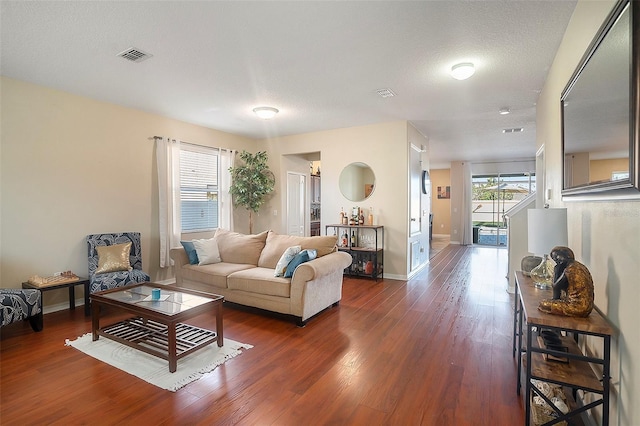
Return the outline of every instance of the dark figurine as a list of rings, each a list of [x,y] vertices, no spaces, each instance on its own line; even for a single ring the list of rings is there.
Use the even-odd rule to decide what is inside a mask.
[[[545,299],[540,302],[538,309],[547,313],[577,317],[587,317],[591,313],[594,303],[594,290],[593,281],[590,273],[586,266],[576,260],[573,252],[569,247],[557,246],[552,249],[550,255],[556,264],[554,271],[553,299]]]

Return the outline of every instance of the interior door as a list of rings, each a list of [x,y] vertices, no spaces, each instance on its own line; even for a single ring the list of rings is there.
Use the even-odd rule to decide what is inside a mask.
[[[306,205],[305,201],[306,185],[306,175],[292,172],[287,172],[287,233],[290,235],[301,236],[305,236],[305,217]]]

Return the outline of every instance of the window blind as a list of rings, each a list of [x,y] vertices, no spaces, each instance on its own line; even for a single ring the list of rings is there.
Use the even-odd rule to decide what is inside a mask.
[[[203,147],[183,146],[180,153],[180,187],[182,232],[193,232],[211,230],[218,227],[218,219],[219,215],[218,208],[219,157],[217,149]]]

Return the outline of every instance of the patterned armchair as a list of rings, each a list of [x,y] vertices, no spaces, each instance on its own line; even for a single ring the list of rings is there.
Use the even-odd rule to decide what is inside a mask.
[[[93,293],[105,290],[124,286],[135,283],[147,282],[151,279],[142,269],[142,259],[141,252],[140,233],[136,232],[97,234],[87,236],[88,254],[89,293]],[[131,269],[112,272],[96,273],[98,268],[99,260],[97,247],[104,246],[110,246],[132,242],[129,255],[129,261]],[[88,299],[88,293],[84,296]]]
[[[36,331],[42,331],[43,325],[42,294],[40,290],[34,289],[0,289],[0,326],[4,326],[19,321],[28,319],[33,330]]]

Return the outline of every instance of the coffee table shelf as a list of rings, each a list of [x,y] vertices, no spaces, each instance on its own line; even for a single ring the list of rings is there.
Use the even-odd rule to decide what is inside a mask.
[[[169,348],[168,327],[161,323],[137,317],[124,320],[99,330],[98,334],[126,345],[158,357],[168,360],[170,352]],[[179,359],[200,348],[217,341],[217,333],[213,331],[178,322],[176,326],[176,359]]]

